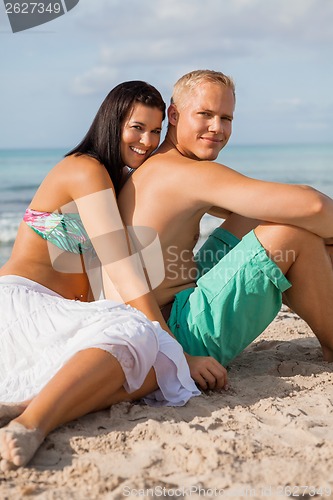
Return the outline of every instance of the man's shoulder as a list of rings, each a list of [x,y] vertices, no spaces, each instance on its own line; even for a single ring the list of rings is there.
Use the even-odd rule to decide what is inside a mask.
[[[176,171],[179,173],[182,171],[186,171],[191,168],[195,166],[199,167],[203,167],[211,164],[212,162],[201,161],[184,156],[179,153],[172,150],[167,152],[158,152],[152,156],[145,162],[144,167],[149,169],[154,170],[158,168],[160,173],[164,170],[168,172]]]

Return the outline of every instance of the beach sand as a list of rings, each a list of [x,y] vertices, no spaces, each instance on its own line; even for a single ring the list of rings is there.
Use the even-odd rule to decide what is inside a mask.
[[[209,392],[193,399],[183,408],[153,408],[138,404],[121,403],[108,410],[84,417],[58,429],[50,434],[28,468],[0,475],[0,498],[16,499],[27,498],[52,499],[117,499],[143,497],[150,498],[180,497],[191,498],[281,498],[285,497],[314,498],[329,498],[333,489],[333,366],[322,361],[321,351],[317,340],[304,322],[284,307],[273,323],[256,341],[233,362],[229,372],[230,389],[221,393]]]

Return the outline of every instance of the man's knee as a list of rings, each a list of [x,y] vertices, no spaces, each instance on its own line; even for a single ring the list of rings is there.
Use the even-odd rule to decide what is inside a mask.
[[[301,252],[313,244],[317,244],[321,238],[314,234],[304,229],[293,226],[280,224],[268,223],[259,226],[255,229],[255,233],[262,246],[264,247],[268,255],[278,266],[285,273],[296,261]]]

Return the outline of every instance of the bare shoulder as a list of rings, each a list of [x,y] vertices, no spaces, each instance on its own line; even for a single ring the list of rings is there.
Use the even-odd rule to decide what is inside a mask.
[[[66,157],[57,164],[54,168],[54,172],[61,177],[63,176],[67,177],[68,180],[72,178],[77,181],[84,180],[93,180],[97,178],[105,179],[109,177],[108,173],[105,168],[100,162],[93,158],[86,155],[72,155],[67,157]]]
[[[207,161],[190,158],[182,155],[177,150],[171,150],[164,153],[158,153],[149,158],[138,171],[141,175],[145,168],[151,172],[156,169],[167,170],[171,172],[175,171],[187,173],[189,169],[193,170],[195,169],[203,175],[209,170],[211,172],[217,172],[221,173],[235,172],[234,170],[221,163],[214,161]]]
[[[90,193],[113,187],[111,179],[105,167],[95,159],[86,155],[72,155],[65,158],[55,167],[55,173],[64,184],[68,186],[69,190],[73,195],[73,197],[83,196]]]
[[[134,184],[149,186],[159,185],[161,190],[163,191],[173,185],[173,191],[179,190],[183,192],[190,191],[194,197],[200,199],[204,189],[209,190],[213,187],[229,181],[232,179],[241,181],[244,177],[234,170],[220,163],[213,161],[201,161],[183,156],[174,150],[170,150],[165,153],[157,153],[147,160],[144,165],[137,170],[133,175]]]
[[[189,176],[196,164],[200,162],[187,158],[173,151],[169,151],[166,153],[156,153],[145,162],[141,167],[136,170],[132,176],[134,184],[143,184],[146,186],[151,186],[157,183],[159,185],[163,188],[172,184],[176,190],[177,184],[181,183]]]
[[[113,189],[113,185],[108,173],[103,165],[96,160],[86,155],[79,156],[77,155],[72,155],[63,159],[57,164],[52,169],[41,184],[32,201],[34,208],[38,207],[50,211],[71,201],[89,194],[110,188]]]

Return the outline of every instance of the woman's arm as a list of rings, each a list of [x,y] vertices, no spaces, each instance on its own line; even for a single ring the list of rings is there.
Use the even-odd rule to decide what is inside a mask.
[[[86,169],[86,176],[81,173],[81,182],[72,183],[71,193],[76,204],[82,221],[89,236],[102,265],[107,298],[126,303],[140,310],[151,320],[159,322],[162,328],[174,338],[163,317],[149,283],[153,280],[154,276],[149,275],[150,280],[147,279],[142,263],[142,256],[139,252],[130,250],[129,240],[121,219],[112,185],[108,176],[104,177],[103,173],[94,164],[94,168]],[[227,373],[224,367],[211,357],[199,357],[186,355],[192,377],[202,389],[213,388],[219,389],[225,387],[227,382]],[[162,281],[164,274],[160,272],[160,266],[164,272],[162,252],[159,256],[158,250],[159,246],[155,245],[154,253],[149,252],[149,262]]]

